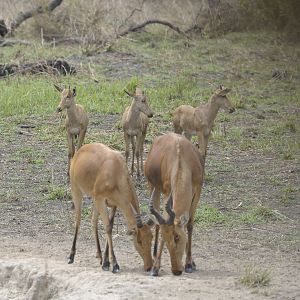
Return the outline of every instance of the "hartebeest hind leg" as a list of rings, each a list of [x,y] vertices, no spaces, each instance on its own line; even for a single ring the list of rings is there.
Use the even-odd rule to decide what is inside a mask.
[[[102,197],[99,197],[95,199],[95,209],[97,209],[101,216],[106,233],[106,238],[108,245],[109,260],[109,264],[113,266],[112,272],[115,273],[119,271],[119,266],[116,261],[113,250],[112,235],[112,226],[110,222],[110,219],[107,212],[106,207],[107,209],[106,204]]]
[[[107,239],[106,242],[104,256],[104,260],[102,265],[102,269],[105,271],[108,271],[110,266],[109,257],[109,247]],[[116,207],[112,207],[110,212],[109,219],[110,224],[113,229],[114,222],[114,219],[116,211]],[[116,259],[114,252],[113,250],[113,255],[116,262]],[[116,263],[116,264],[118,267],[119,269],[119,265]]]
[[[188,223],[187,226],[188,239],[186,247],[186,255],[185,272],[190,273],[191,273],[196,270],[196,265],[192,258],[192,253],[191,249],[192,245],[192,236],[194,220],[195,218],[196,208],[198,204],[200,197],[201,190],[196,192],[193,198],[191,206],[190,214],[190,218]]]
[[[137,135],[136,141],[136,146],[135,153],[137,161],[137,175],[138,179],[140,178],[140,174],[141,170],[143,173],[143,146],[145,138],[145,135],[142,133],[141,133]]]
[[[102,265],[102,254],[99,240],[98,229],[98,221],[99,213],[95,207],[95,205],[93,205],[93,210],[92,221],[94,233],[96,244],[97,249],[96,253],[96,257],[100,260],[100,265]]]
[[[134,162],[135,158],[136,146],[136,140],[134,136],[132,136],[130,137],[132,148],[132,154],[131,169],[131,175],[135,174],[134,173]]]

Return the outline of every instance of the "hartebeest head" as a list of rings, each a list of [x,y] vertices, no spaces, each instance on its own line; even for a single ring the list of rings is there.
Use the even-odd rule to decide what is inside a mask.
[[[153,261],[152,262],[151,245],[153,236],[151,230],[151,226],[153,225],[149,222],[148,224],[143,222],[141,218],[141,215],[136,213],[133,207],[132,207],[136,217],[137,226],[137,230],[133,230],[127,233],[132,236],[133,236],[133,239],[134,245],[139,254],[142,258],[144,263],[144,270],[146,271],[150,271],[152,267]]]
[[[223,87],[224,86],[220,85],[219,89],[216,90],[213,96],[213,100],[219,107],[224,109],[231,113],[235,111],[235,109],[234,107],[227,97],[227,95],[231,90],[231,89]]]
[[[172,193],[170,195],[166,205],[165,210],[168,215],[167,221],[154,207],[153,202],[153,196],[155,192],[154,188],[152,195],[149,205],[150,212],[155,216],[156,220],[160,225],[162,237],[166,243],[168,249],[170,254],[172,274],[177,275],[181,275],[184,268],[183,267],[182,260],[183,256],[186,246],[187,239],[184,230],[184,224],[175,224],[174,222],[175,218],[175,214],[172,209],[173,202]],[[152,275],[157,275],[156,273]]]
[[[132,105],[134,108],[135,109],[146,114],[149,118],[153,117],[153,112],[150,107],[149,105],[149,101],[148,97],[145,92],[140,89],[141,88],[136,88],[136,89],[135,93],[131,93],[125,90],[125,93],[130,96],[133,97],[134,101]]]
[[[60,102],[57,108],[57,112],[61,112],[61,111],[70,107],[73,105],[75,105],[74,97],[76,96],[76,88],[74,88],[71,90],[70,86],[67,88],[63,89],[57,85],[55,83],[54,86],[61,94],[60,95]]]

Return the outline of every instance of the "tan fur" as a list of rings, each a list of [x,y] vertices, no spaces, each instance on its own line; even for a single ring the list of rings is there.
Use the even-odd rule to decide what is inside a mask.
[[[148,102],[148,98],[138,87],[134,94],[128,94],[134,98],[131,105],[125,109],[122,118],[122,125],[124,133],[125,145],[126,149],[125,151],[126,163],[128,163],[130,142],[132,146],[132,155],[131,174],[135,173],[134,172],[134,158],[136,155],[137,163],[137,176],[140,177],[140,170],[143,170],[143,147],[149,121],[148,117],[151,118],[153,114]]]
[[[68,150],[68,171],[67,173],[69,178],[70,165],[70,161],[74,155],[75,151],[75,138],[78,138],[77,143],[77,151],[83,144],[89,121],[87,114],[85,111],[83,106],[75,103],[75,98],[76,92],[74,88],[72,92],[70,88],[66,89],[62,89],[56,85],[54,85],[56,89],[60,92],[61,99],[56,111],[60,112],[66,109],[66,117],[65,126],[67,134]]]
[[[173,113],[173,123],[174,129],[176,133],[183,134],[190,140],[193,135],[197,135],[198,138],[199,150],[201,154],[206,155],[208,139],[213,126],[214,121],[220,108],[226,109],[230,112],[234,112],[234,108],[226,96],[226,94],[231,90],[220,86],[220,88],[214,92],[209,101],[205,104],[201,104],[195,108],[189,105],[182,105],[175,109]]]
[[[81,217],[81,207],[83,195],[87,195],[93,198],[94,205],[93,218],[93,224],[97,247],[97,256],[102,264],[102,258],[97,230],[98,216],[100,213],[106,232],[109,255],[109,263],[113,265],[114,269],[117,265],[112,246],[112,229],[113,223],[107,213],[107,207],[120,208],[122,211],[126,220],[129,234],[133,236],[134,245],[142,258],[144,262],[144,266],[145,270],[149,270],[152,266],[151,247],[152,235],[149,225],[141,223],[140,211],[137,196],[127,169],[125,162],[121,153],[117,152],[102,144],[96,143],[82,146],[75,154],[71,162],[70,175],[71,189],[72,197],[75,209],[75,234],[70,256],[70,263],[74,262],[76,239]],[[138,217],[140,220],[140,225],[138,222]]]
[[[182,259],[185,249],[187,249],[186,267],[193,264],[191,256],[191,239],[192,231],[188,230],[188,238],[184,230],[187,226],[192,229],[196,207],[199,201],[203,180],[204,164],[203,157],[192,143],[182,136],[174,133],[169,133],[155,138],[147,159],[145,163],[145,173],[152,191],[152,199],[154,208],[159,212],[160,204],[160,194],[163,193],[164,197],[164,202],[166,204],[171,194],[173,199],[173,210],[175,214],[174,222],[171,224],[160,224],[163,239],[161,243],[158,255],[156,255],[153,268],[157,273],[160,266],[160,260],[164,242],[166,242],[170,255],[172,271],[175,275],[179,275],[183,270]],[[169,216],[165,211],[164,217],[165,219]]]

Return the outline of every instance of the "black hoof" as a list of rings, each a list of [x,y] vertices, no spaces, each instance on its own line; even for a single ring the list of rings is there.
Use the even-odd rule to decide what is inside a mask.
[[[180,276],[182,273],[182,271],[172,271],[173,274],[177,276]]]
[[[113,268],[112,273],[118,273],[120,270],[120,268],[118,264],[115,264]]]
[[[75,255],[73,254],[71,254],[68,258],[68,264],[72,264],[74,261],[74,259]]]
[[[105,271],[109,271],[110,264],[109,261],[104,261],[102,267],[103,270]]]
[[[158,276],[159,269],[153,268],[152,267],[150,274],[152,276],[156,276],[154,277]]]
[[[185,267],[185,272],[188,273],[192,273],[193,272],[193,268],[191,264],[187,264]]]

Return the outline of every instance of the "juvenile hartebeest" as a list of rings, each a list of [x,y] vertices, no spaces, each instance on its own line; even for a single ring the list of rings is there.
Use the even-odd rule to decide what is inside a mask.
[[[133,236],[133,241],[136,249],[144,261],[144,269],[148,271],[152,268],[151,244],[152,240],[152,233],[148,224],[143,224],[140,214],[138,199],[133,185],[123,156],[119,153],[100,143],[83,145],[75,154],[71,162],[70,174],[71,192],[75,210],[75,233],[71,250],[68,262],[73,264],[76,250],[76,241],[81,219],[81,213],[82,199],[83,195],[89,195],[93,200],[93,226],[97,249],[97,255],[102,265],[102,255],[98,235],[98,215],[100,214],[106,232],[107,244],[104,261],[102,266],[103,270],[108,270],[111,264],[113,272],[118,272],[119,266],[114,254],[112,240],[112,230],[114,214],[117,208],[121,209],[124,215],[128,228],[128,234]],[[113,207],[110,217],[107,211],[107,207]]]
[[[137,163],[137,177],[140,178],[140,170],[143,170],[143,162],[144,142],[146,134],[149,121],[148,117],[149,118],[153,117],[153,112],[150,108],[147,95],[138,88],[136,88],[135,94],[132,94],[127,91],[124,91],[130,96],[134,98],[131,105],[125,109],[122,118],[122,125],[124,133],[125,145],[126,147],[125,151],[126,163],[128,163],[129,152],[130,142],[132,146],[132,153],[131,172],[132,176],[134,172],[134,158],[136,155]]]
[[[68,151],[68,171],[67,173],[69,178],[70,165],[70,161],[74,155],[75,151],[75,142],[77,139],[77,151],[83,144],[89,121],[87,114],[84,109],[83,106],[75,103],[76,89],[71,90],[70,87],[63,89],[56,85],[53,86],[61,93],[61,97],[60,102],[57,108],[57,112],[62,112],[65,108],[67,113],[65,124],[66,129],[67,133]]]
[[[182,105],[175,109],[173,113],[173,124],[175,133],[183,134],[190,140],[193,134],[198,136],[199,151],[202,153],[200,154],[206,155],[208,140],[211,131],[214,123],[214,121],[220,108],[226,109],[231,113],[235,111],[235,109],[228,99],[227,94],[231,90],[220,86],[220,88],[216,90],[207,103],[201,104],[195,108],[189,105]]]
[[[185,249],[186,253],[185,272],[192,272],[196,267],[191,255],[192,234],[196,208],[199,201],[203,182],[204,164],[204,160],[201,154],[193,144],[181,135],[173,133],[169,133],[155,138],[147,159],[145,163],[145,174],[152,190],[152,194],[149,206],[151,212],[156,218],[160,226],[156,228],[156,233],[154,249],[154,262],[152,271],[152,275],[157,276],[160,265],[162,251],[165,241],[169,252],[170,256],[173,275],[181,275],[183,270],[182,259]],[[163,218],[160,213],[160,194],[163,193],[166,208],[164,214]],[[160,228],[162,237],[159,250],[157,255],[157,244],[159,228]],[[187,228],[187,237],[184,229]]]

